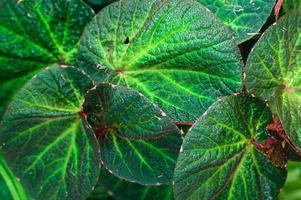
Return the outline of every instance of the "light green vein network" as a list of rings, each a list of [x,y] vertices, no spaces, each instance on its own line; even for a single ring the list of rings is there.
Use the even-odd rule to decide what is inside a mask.
[[[89,22],[93,15],[93,11],[84,2],[76,0],[64,1],[66,0],[50,0],[46,2],[41,0],[20,1],[18,0],[0,0],[0,32],[1,36],[0,41],[0,99],[1,103],[0,108],[0,120],[9,103],[22,86],[43,68],[51,64],[58,63],[70,64],[74,61],[74,57],[77,52],[78,43],[83,31],[85,25]]]
[[[98,143],[90,126],[81,118],[80,113],[86,91],[93,87],[92,81],[79,70],[73,67],[55,65],[47,68],[36,76],[23,87],[18,93],[4,117],[0,133],[0,141],[3,154],[5,160],[19,179],[30,198],[37,199],[83,199],[87,198],[97,181],[99,173],[100,158]]]
[[[189,0],[185,1],[176,0],[172,1],[162,0],[141,1],[135,0],[126,0],[111,4],[100,11],[88,26],[81,41],[78,57],[79,65],[98,81],[106,81],[120,85],[125,85],[137,90],[157,104],[174,119],[181,122],[190,122],[195,120],[219,97],[239,91],[241,87],[241,64],[233,33],[202,5],[197,2]]]
[[[274,113],[279,116],[282,123],[287,134],[290,136],[292,143],[300,149],[301,148],[300,117],[301,115],[299,107],[301,102],[300,94],[301,96],[301,83],[300,79],[301,67],[301,28],[300,11],[292,11],[288,14],[284,15],[278,22],[278,23],[269,28],[263,37],[259,41],[250,55],[246,68],[246,86],[248,91],[263,99],[268,101]]]
[[[211,106],[207,112],[194,124],[192,128],[186,135],[178,159],[175,170],[174,179],[174,193],[175,199],[205,199],[218,199],[222,200],[227,199],[248,199],[252,200],[273,198],[277,198],[280,189],[284,184],[286,176],[286,170],[274,166],[263,153],[256,149],[252,143],[252,139],[262,143],[268,136],[265,130],[266,126],[272,121],[272,114],[262,101],[245,94],[236,95],[223,98]]]

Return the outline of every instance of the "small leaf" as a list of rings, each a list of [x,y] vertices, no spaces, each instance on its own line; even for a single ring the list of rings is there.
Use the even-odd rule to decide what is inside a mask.
[[[62,68],[56,65],[48,68],[40,73],[23,87],[15,97],[3,120],[2,127],[0,131],[0,142],[5,159],[12,170],[21,181],[27,193],[34,199],[85,199],[92,190],[98,179],[100,162],[99,157],[99,146],[90,126],[81,119],[80,113],[84,97],[85,91],[89,90],[92,86],[92,82],[83,74],[78,70],[72,67]]]
[[[249,39],[257,34],[265,23],[272,12],[275,4],[276,0],[242,0],[219,0],[215,1],[207,0],[196,0],[209,8],[212,12],[216,14],[218,18],[222,21],[234,31],[238,42],[241,43]]]
[[[240,95],[226,97],[209,108],[208,112],[201,117],[187,134],[184,140],[181,152],[178,159],[175,171],[175,182],[174,191],[176,199],[255,199],[273,199],[277,197],[280,189],[283,185],[286,177],[286,170],[275,167],[262,152],[257,149],[257,145],[269,136],[264,129],[272,120],[272,115],[268,108],[262,102],[255,98],[241,94]]]
[[[22,186],[13,173],[7,165],[2,155],[0,153],[0,199],[7,200],[29,200],[29,199]]]
[[[231,31],[224,25],[209,11],[203,6],[197,2],[190,0],[183,1],[179,0],[168,1],[164,0],[129,0],[114,3],[104,8],[92,21],[88,26],[81,41],[79,53],[79,65],[94,77],[97,82],[107,81],[119,85],[124,85],[137,90],[162,108],[174,120],[182,122],[191,122],[197,119],[218,97],[239,91],[241,87],[241,76],[242,70],[237,48]]]
[[[301,78],[300,80],[301,70],[301,12],[291,11],[290,14],[286,15],[280,19],[278,23],[270,28],[260,40],[251,54],[246,69],[246,84],[247,88],[250,92],[263,99],[268,100],[274,113],[278,115],[282,123],[284,129],[290,138],[292,143],[301,151],[301,111],[300,107],[301,103]]]
[[[96,188],[102,187],[106,188],[109,192],[109,193],[113,195],[114,199],[119,200],[134,200],[132,199],[139,200],[172,200],[173,198],[172,188],[170,185],[154,186],[146,186],[134,183],[128,182],[117,177],[111,174],[105,170],[101,170],[99,181],[99,183]]]
[[[134,90],[121,86],[117,86],[107,83],[99,85],[88,93],[84,105],[84,112],[87,116],[88,121],[93,128],[100,141],[101,157],[104,167],[111,171],[117,176],[132,182],[137,182],[143,184],[157,184],[170,183],[172,178],[175,163],[181,143],[182,142],[179,129],[177,127],[164,112],[142,95]]]
[[[84,28],[93,16],[93,13],[88,5],[78,0],[49,0],[45,1],[39,0],[1,0],[0,3],[0,91],[0,121],[5,109],[15,93],[42,68],[54,63],[71,63],[74,59],[75,54],[77,53],[78,43]]]

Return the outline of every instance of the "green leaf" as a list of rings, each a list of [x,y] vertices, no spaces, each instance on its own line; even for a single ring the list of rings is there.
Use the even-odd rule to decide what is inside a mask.
[[[290,14],[286,15],[280,19],[278,23],[270,28],[260,40],[251,54],[246,67],[246,86],[249,91],[259,97],[268,101],[272,108],[273,112],[279,115],[281,121],[285,131],[289,136],[292,142],[297,148],[301,149],[301,112],[300,108],[301,100],[301,81],[300,77],[301,73],[301,13],[291,11]]]
[[[301,163],[299,162],[289,162],[288,167],[288,174],[286,182],[283,189],[281,191],[280,196],[280,200],[300,200],[301,198]]]
[[[101,159],[105,168],[109,170],[117,176],[130,181],[149,185],[170,183],[171,181],[176,160],[182,142],[179,129],[177,127],[165,113],[141,94],[134,90],[122,86],[118,86],[108,83],[104,83],[89,91],[84,102],[84,111],[87,116],[88,121],[94,130],[100,141],[100,145]]]
[[[7,200],[29,200],[22,186],[19,181],[20,180],[17,180],[13,173],[7,165],[2,155],[0,153],[0,199]]]
[[[291,0],[284,0],[283,7],[284,11],[289,14],[290,11],[293,10],[297,9],[301,9],[301,1]]]
[[[265,23],[272,12],[275,4],[276,0],[242,0],[218,0],[214,1],[210,0],[196,0],[206,6],[209,9],[222,21],[235,32],[238,43],[241,43],[247,40],[256,35]]]
[[[154,186],[146,186],[134,183],[128,182],[117,177],[111,174],[105,170],[101,170],[100,179],[99,177],[99,182],[96,188],[100,188],[102,187],[106,188],[109,192],[109,193],[113,195],[114,199],[119,200],[131,200],[135,199],[140,200],[171,200],[173,199],[172,188],[170,185]]]
[[[78,43],[84,28],[93,16],[93,13],[88,5],[78,0],[49,0],[45,1],[41,0],[0,0],[0,92],[0,121],[4,111],[14,95],[24,84],[28,80],[42,68],[54,63],[70,63],[73,61],[78,49]]]
[[[226,97],[216,103],[198,120],[187,134],[184,140],[181,152],[178,159],[175,171],[175,182],[174,191],[176,199],[255,199],[273,199],[277,197],[280,189],[283,185],[286,177],[286,170],[275,167],[268,159],[268,158],[253,145],[264,140],[267,136],[265,129],[266,125],[272,121],[272,115],[267,106],[257,99],[243,94]],[[278,156],[273,154],[271,156]]]
[[[81,72],[75,68],[63,66],[64,68],[55,65],[48,68],[40,73],[25,85],[15,97],[3,120],[2,127],[0,131],[0,142],[5,159],[15,174],[20,180],[29,196],[34,199],[83,199],[87,198],[93,187],[97,182],[99,171],[100,162],[99,147],[96,139],[90,126],[81,118],[80,114],[85,92],[94,86],[92,82]]]
[[[164,0],[129,0],[114,3],[103,9],[92,21],[88,26],[81,41],[79,53],[79,62],[82,67],[89,71],[98,82],[104,80],[119,85],[124,85],[136,89],[162,108],[170,116],[177,121],[186,122],[191,122],[197,119],[218,97],[239,91],[241,87],[241,67],[240,58],[231,31],[203,6],[197,2],[190,0],[183,1],[179,0],[168,1]]]

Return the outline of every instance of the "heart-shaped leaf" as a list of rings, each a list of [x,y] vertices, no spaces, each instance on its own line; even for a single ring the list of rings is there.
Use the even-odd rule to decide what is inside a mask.
[[[280,19],[278,23],[270,28],[260,40],[251,54],[246,69],[246,85],[248,90],[260,98],[268,100],[274,112],[279,115],[280,119],[285,130],[294,145],[301,150],[301,111],[300,107],[301,103],[301,83],[300,79],[301,71],[301,12],[291,11],[290,13]]]
[[[142,184],[162,184],[171,182],[175,164],[182,141],[179,130],[177,127],[165,113],[141,94],[134,90],[122,86],[118,86],[107,83],[98,85],[95,89],[90,90],[86,97],[84,104],[84,112],[87,116],[87,120],[94,130],[95,134],[99,137],[100,145],[101,159],[105,168],[106,168],[117,176],[133,182],[138,182]]]
[[[29,200],[29,199],[24,190],[22,186],[13,173],[7,165],[2,155],[0,153],[0,199],[7,200]]]
[[[206,6],[210,10],[217,15],[217,17],[233,30],[235,32],[237,40],[240,43],[245,41],[257,34],[262,27],[266,22],[272,11],[277,0],[243,0],[218,0],[214,1],[210,0],[196,0]]]
[[[27,81],[42,68],[54,63],[69,63],[73,60],[78,48],[78,42],[87,23],[92,18],[93,14],[89,6],[79,0],[49,0],[45,1],[41,0],[0,0],[0,103],[0,121],[4,111],[12,97],[24,84]]]
[[[106,75],[106,81],[119,85],[125,85],[139,91],[163,109],[170,116],[177,121],[186,122],[191,122],[195,120],[220,96],[233,93],[240,90],[241,84],[241,65],[237,48],[234,41],[232,32],[224,25],[209,11],[198,2],[190,0],[183,1],[179,0],[168,1],[164,0],[124,0],[112,4],[104,8],[92,21],[88,26],[81,41],[79,53],[79,64],[98,81],[103,81]]]
[[[57,66],[53,66],[41,72],[23,87],[15,97],[3,120],[2,127],[0,131],[0,142],[5,159],[15,174],[20,180],[30,197],[36,199],[86,199],[98,180],[100,162],[99,147],[96,139],[90,126],[84,121],[80,115],[85,92],[93,87],[92,82],[80,71],[72,67],[62,68]]]
[[[255,98],[240,94],[241,95],[225,97],[215,104],[198,120],[187,134],[184,140],[181,152],[178,159],[175,171],[175,182],[174,191],[176,199],[250,199],[273,199],[277,197],[280,189],[283,185],[286,177],[286,170],[275,167],[268,159],[267,155],[275,165],[280,163],[274,159],[283,154],[276,149],[282,148],[282,143],[272,137],[267,140],[271,141],[263,147],[267,156],[258,150],[256,146],[263,146],[260,142],[267,138],[267,134],[264,128],[272,121],[272,115],[268,108],[262,102]]]
[[[146,186],[134,183],[128,182],[117,177],[111,174],[107,171],[105,170],[101,170],[99,181],[99,183],[96,188],[104,188],[111,194],[114,199],[119,200],[130,200],[134,199],[141,200],[172,200],[173,198],[172,188],[170,185],[154,186]]]

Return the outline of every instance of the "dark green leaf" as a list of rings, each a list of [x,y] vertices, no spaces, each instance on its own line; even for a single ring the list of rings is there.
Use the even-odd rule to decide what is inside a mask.
[[[207,7],[211,10],[211,11],[217,15],[217,17],[233,30],[236,34],[237,41],[240,43],[245,41],[256,35],[265,23],[272,12],[275,4],[276,0],[225,0],[196,0]]]
[[[14,175],[7,165],[2,155],[0,153],[0,199],[5,200],[29,200],[22,186],[19,181]]]
[[[118,1],[119,0],[86,0],[86,2],[87,2],[95,6],[95,5],[100,7],[101,8],[102,8],[110,4],[111,3]]]
[[[301,163],[299,162],[289,162],[288,167],[288,174],[286,182],[280,194],[280,200],[300,200],[301,198]]]
[[[237,49],[231,31],[224,25],[210,12],[198,2],[190,0],[175,0],[171,1],[163,0],[127,0],[114,3],[103,9],[91,22],[85,32],[80,45],[79,56],[79,64],[88,70],[90,74],[92,70],[97,81],[103,81],[105,73],[107,81],[119,85],[124,85],[136,89],[157,104],[176,121],[189,122],[196,120],[218,97],[239,91],[241,86],[241,64]],[[97,70],[101,75],[96,75]]]
[[[102,187],[106,188],[109,192],[109,193],[113,195],[114,199],[119,200],[134,200],[132,199],[139,200],[171,200],[173,199],[172,188],[170,185],[156,186],[146,186],[134,183],[128,182],[117,177],[111,174],[105,170],[102,170],[100,176],[99,180],[99,184],[96,188]]]
[[[8,164],[21,182],[31,198],[38,199],[83,199],[87,198],[98,178],[100,162],[99,147],[91,128],[81,118],[80,114],[85,92],[92,87],[92,82],[83,74],[75,68],[63,66],[63,67],[53,66],[43,71],[26,84],[15,97],[3,120],[3,126],[0,132],[0,142],[4,156]]]
[[[86,4],[79,0],[49,0],[45,1],[41,0],[1,0],[0,3],[0,103],[0,121],[4,111],[12,97],[22,86],[28,80],[40,69],[50,64],[60,62],[69,63],[74,60],[74,57],[77,52],[79,38],[81,37],[85,25],[89,22],[93,15],[92,11]]]
[[[103,186],[99,185],[97,185],[94,190],[89,197],[88,200],[113,200],[113,198],[110,192],[106,190]]]
[[[274,112],[279,115],[281,121],[286,132],[289,136],[292,142],[297,148],[301,149],[301,111],[300,107],[301,103],[301,81],[300,77],[301,73],[301,12],[292,12],[291,12],[280,19],[278,23],[270,28],[260,40],[251,54],[246,69],[246,85],[248,90],[260,98],[268,100]]]
[[[274,166],[263,153],[258,150],[253,144],[263,141],[267,136],[265,129],[266,125],[270,123],[272,119],[272,115],[268,108],[262,102],[255,98],[240,94],[241,95],[225,97],[208,109],[208,112],[201,117],[187,134],[184,140],[181,152],[178,159],[175,171],[175,184],[174,191],[176,199],[202,199],[206,200],[211,199],[250,199],[254,200],[263,199],[273,199],[277,197],[280,189],[283,185],[286,177],[286,171]]]
[[[172,178],[175,163],[181,143],[180,131],[167,115],[140,93],[126,87],[113,85],[109,83],[99,85],[88,93],[84,105],[84,111],[87,116],[88,121],[94,129],[95,134],[99,137],[101,151],[101,159],[105,167],[117,176],[121,177],[127,180],[144,184],[155,184],[170,183]]]

